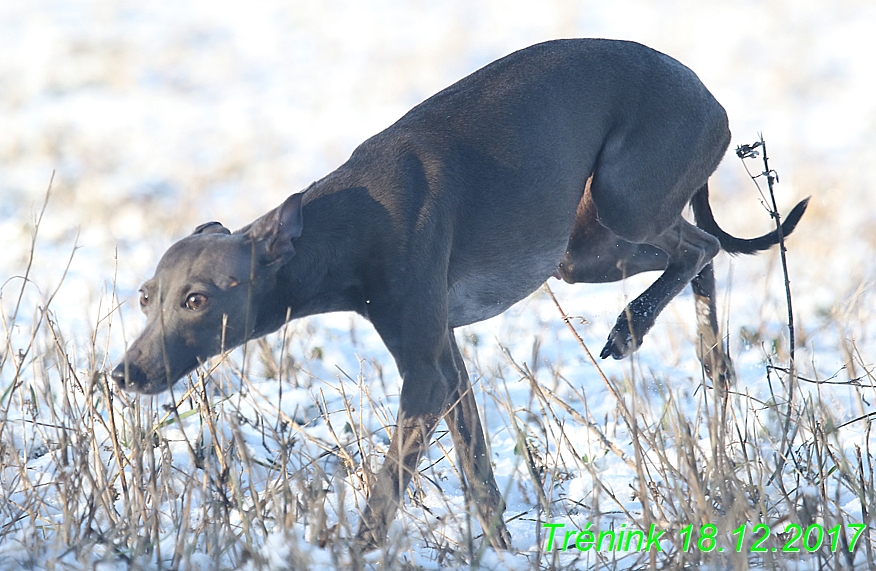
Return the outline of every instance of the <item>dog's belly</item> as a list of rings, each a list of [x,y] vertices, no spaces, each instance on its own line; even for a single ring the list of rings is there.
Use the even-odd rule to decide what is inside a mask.
[[[491,318],[501,313],[536,290],[556,271],[558,263],[564,252],[565,246],[561,246],[551,253],[519,258],[500,267],[481,266],[480,271],[470,273],[456,280],[448,292],[448,321],[451,329]]]

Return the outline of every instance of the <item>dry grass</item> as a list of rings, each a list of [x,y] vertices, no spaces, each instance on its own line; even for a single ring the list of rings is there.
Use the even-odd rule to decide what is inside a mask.
[[[466,509],[441,488],[457,486],[458,474],[447,436],[440,430],[383,551],[359,556],[349,550],[363,496],[387,445],[396,407],[370,393],[383,379],[381,367],[363,359],[359,371],[341,371],[338,379],[323,380],[307,372],[322,352],[308,341],[309,327],[292,325],[225,358],[186,380],[171,399],[130,398],[107,382],[109,338],[121,334],[114,291],[105,292],[92,332],[69,331],[54,318],[50,291],[39,305],[27,306],[28,269],[19,283],[9,280],[0,291],[5,341],[0,358],[0,481],[0,567],[43,569],[299,569],[352,568],[673,569],[686,568],[865,569],[874,567],[876,490],[871,434],[873,379],[847,319],[836,320],[851,379],[805,380],[787,403],[788,379],[777,361],[764,375],[773,393],[768,402],[751,397],[740,384],[718,397],[705,376],[691,393],[689,379],[675,379],[642,369],[634,359],[622,378],[608,378],[595,365],[584,365],[605,387],[612,406],[593,407],[579,384],[566,376],[574,367],[545,361],[538,353],[542,338],[534,334],[531,356],[504,351],[505,362],[490,361],[479,342],[467,339],[463,346],[477,383],[478,399],[506,423],[505,437],[513,440],[513,460],[496,468],[510,506],[506,514],[519,551],[499,554],[487,549]],[[570,529],[663,530],[662,553],[546,548],[548,522]],[[830,409],[832,382],[851,387],[859,399],[860,419],[841,425]],[[690,550],[683,551],[681,529],[714,524],[720,553],[694,533]],[[781,552],[790,525],[813,531],[795,544],[800,553]],[[760,522],[773,529],[764,553],[751,552]],[[824,546],[808,554],[804,543],[819,525],[825,532]],[[763,336],[767,328],[752,328],[750,342],[772,346],[777,360],[782,348]],[[853,553],[848,552],[849,524],[867,525]],[[844,525],[835,551],[826,530]],[[562,357],[570,363],[588,351],[582,340],[575,355]],[[740,551],[736,549],[740,525],[746,532]],[[25,340],[11,332],[22,329],[32,332]]]

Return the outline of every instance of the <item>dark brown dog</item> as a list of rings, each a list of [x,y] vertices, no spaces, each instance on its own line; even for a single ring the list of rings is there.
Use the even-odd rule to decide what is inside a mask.
[[[334,311],[355,311],[371,321],[394,358],[403,379],[398,425],[383,467],[371,492],[358,534],[365,546],[381,543],[432,430],[445,413],[481,523],[495,547],[508,547],[510,539],[502,518],[504,504],[494,479],[485,439],[453,329],[497,315],[538,288],[555,271],[568,282],[605,282],[649,270],[662,270],[660,278],[621,313],[601,355],[621,358],[636,350],[666,304],[693,280],[704,346],[720,355],[714,311],[712,259],[718,252],[752,253],[778,243],[775,232],[754,240],[735,239],[719,229],[709,208],[707,182],[731,141],[725,112],[691,70],[664,54],[631,42],[584,39],[555,41],[532,46],[494,62],[418,105],[393,125],[363,143],[340,168],[234,234],[218,223],[208,223],[171,247],[159,263],[154,277],[143,285],[140,302],[148,322],[112,375],[123,389],[147,393],[163,391],[217,352],[279,329],[287,318]],[[789,235],[805,209],[805,200],[790,213],[782,230]],[[691,202],[698,224],[686,222],[680,212]]]

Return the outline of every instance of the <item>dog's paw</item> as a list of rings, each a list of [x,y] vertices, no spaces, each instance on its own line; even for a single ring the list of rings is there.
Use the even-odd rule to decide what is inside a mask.
[[[512,549],[512,539],[510,534],[507,530],[503,524],[496,537],[497,548],[508,551]]]
[[[607,342],[599,355],[603,359],[610,357],[616,360],[622,359],[628,356],[638,348],[640,341],[635,339],[630,330],[629,323],[625,314],[621,314],[616,324],[609,335]]]

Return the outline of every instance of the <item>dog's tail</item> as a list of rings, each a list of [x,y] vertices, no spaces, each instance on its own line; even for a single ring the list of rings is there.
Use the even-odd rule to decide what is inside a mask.
[[[778,231],[774,231],[756,238],[748,239],[737,238],[727,233],[719,227],[714,218],[708,199],[708,185],[704,185],[694,196],[691,201],[696,223],[698,227],[718,238],[723,250],[731,254],[752,254],[769,248],[779,243]],[[810,198],[806,198],[798,203],[787,216],[781,226],[783,236],[786,237],[792,233],[807,207]]]

